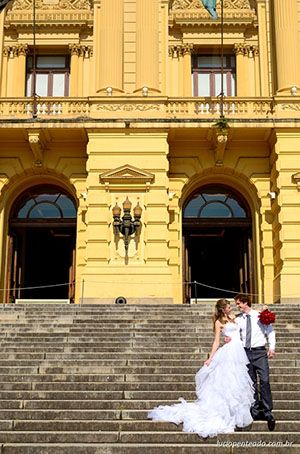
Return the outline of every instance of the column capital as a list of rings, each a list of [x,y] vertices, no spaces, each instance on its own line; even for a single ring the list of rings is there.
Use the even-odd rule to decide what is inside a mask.
[[[183,53],[183,47],[180,43],[179,45],[170,45],[168,49],[169,51],[169,56],[173,58],[179,58]]]
[[[18,44],[16,47],[16,51],[19,57],[21,55],[25,56],[27,55],[29,51],[28,44]]]
[[[185,55],[191,55],[193,50],[194,45],[191,43],[184,43],[182,46],[182,54]]]
[[[80,52],[80,45],[78,44],[69,44],[69,50],[70,54],[75,56],[79,56]]]
[[[247,51],[247,45],[244,43],[235,43],[234,46],[234,51],[235,55],[246,55]]]

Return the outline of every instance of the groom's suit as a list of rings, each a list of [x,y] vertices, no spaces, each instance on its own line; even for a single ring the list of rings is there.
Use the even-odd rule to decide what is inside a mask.
[[[248,314],[240,313],[235,320],[238,324],[241,330],[241,336],[244,347],[250,363],[248,365],[249,375],[251,376],[255,389],[255,402],[252,408],[252,417],[258,417],[262,411],[265,417],[270,415],[273,407],[272,398],[269,380],[269,366],[267,357],[267,353],[265,349],[266,340],[265,333],[267,333],[270,350],[275,350],[275,332],[272,325],[262,325],[259,320],[259,312],[251,309]],[[250,315],[251,327],[251,340],[248,338],[248,345],[250,341],[250,347],[246,348],[247,336],[247,315]],[[257,386],[257,375],[259,376],[260,382],[260,402],[259,400]]]

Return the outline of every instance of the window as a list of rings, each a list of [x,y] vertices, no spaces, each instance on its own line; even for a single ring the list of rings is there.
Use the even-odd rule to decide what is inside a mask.
[[[246,218],[247,216],[246,206],[243,200],[230,190],[224,187],[206,187],[194,194],[187,204],[184,210],[184,218]]]
[[[41,219],[55,219],[76,218],[76,209],[74,203],[69,196],[61,191],[61,189],[54,187],[37,187],[31,189],[22,196],[16,204],[12,217],[19,220],[24,219],[36,220]]]
[[[54,56],[48,55],[44,56],[40,55],[36,57],[36,96],[45,97],[51,96],[56,97],[69,96],[69,85],[70,63],[69,56],[59,55]],[[26,91],[26,96],[33,96],[34,88],[33,59],[33,55],[27,57]]]
[[[192,61],[192,75],[193,95],[200,97],[215,97],[221,95],[221,56],[217,55],[194,55]],[[231,55],[224,55],[224,72],[223,76],[224,90],[224,96],[236,96],[236,65],[235,56]]]

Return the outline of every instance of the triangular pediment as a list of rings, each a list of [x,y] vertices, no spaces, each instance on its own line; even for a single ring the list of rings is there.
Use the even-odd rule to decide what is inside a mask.
[[[137,168],[128,164],[122,166],[105,172],[100,175],[100,182],[105,183],[120,183],[124,182],[139,183],[149,183],[154,181],[154,175],[151,173],[142,169]]]

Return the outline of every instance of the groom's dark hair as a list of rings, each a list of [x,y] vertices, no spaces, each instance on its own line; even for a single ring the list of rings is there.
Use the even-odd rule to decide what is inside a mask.
[[[251,301],[250,297],[244,294],[237,294],[234,298],[235,301],[239,300],[243,303],[247,303],[250,308],[252,304]]]

